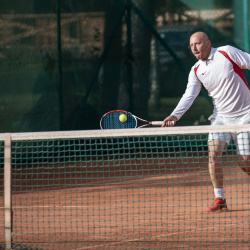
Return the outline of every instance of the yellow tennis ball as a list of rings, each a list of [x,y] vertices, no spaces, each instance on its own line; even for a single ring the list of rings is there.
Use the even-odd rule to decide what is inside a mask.
[[[122,122],[126,122],[127,120],[127,116],[125,114],[121,114],[119,117],[119,120]]]

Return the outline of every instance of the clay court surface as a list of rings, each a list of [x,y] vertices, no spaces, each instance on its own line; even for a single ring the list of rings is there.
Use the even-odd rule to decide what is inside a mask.
[[[229,210],[225,212],[208,213],[203,210],[212,203],[214,198],[212,186],[208,172],[206,156],[192,156],[170,158],[166,156],[155,158],[153,156],[138,160],[117,159],[85,159],[81,162],[59,165],[28,166],[22,169],[13,170],[13,200],[13,232],[12,241],[16,249],[54,249],[250,249],[250,232],[249,223],[250,217],[249,178],[231,163],[225,166],[225,191]],[[4,211],[2,205],[0,213],[0,244],[4,244]],[[4,204],[1,196],[0,204]],[[0,176],[4,176],[2,170]]]

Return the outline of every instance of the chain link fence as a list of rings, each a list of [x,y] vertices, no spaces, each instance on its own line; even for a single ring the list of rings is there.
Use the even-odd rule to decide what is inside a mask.
[[[195,63],[195,59],[188,49],[189,38],[192,33],[199,30],[207,32],[214,47],[229,44],[244,49],[244,43],[238,38],[245,35],[241,29],[242,9],[237,1],[211,1],[197,4],[196,1],[162,0],[153,1],[143,0],[125,0],[115,1],[111,0],[73,1],[58,0],[48,1],[13,1],[0,0],[1,5],[0,22],[1,39],[0,44],[0,77],[1,81],[0,102],[0,132],[45,131],[87,129],[98,129],[100,117],[106,112],[113,109],[126,109],[146,119],[162,120],[171,113],[185,90],[187,82],[187,75],[191,67]],[[191,108],[180,121],[179,125],[207,124],[207,118],[212,111],[212,105],[206,94],[201,93]]]

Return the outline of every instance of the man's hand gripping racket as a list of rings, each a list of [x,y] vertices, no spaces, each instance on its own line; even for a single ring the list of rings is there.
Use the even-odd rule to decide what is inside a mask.
[[[163,121],[148,121],[140,118],[136,116],[129,112],[121,110],[113,110],[103,115],[100,121],[100,125],[101,129],[116,129],[137,128],[141,128],[149,126],[163,126]],[[172,127],[175,123],[174,121],[170,121]],[[144,124],[140,125],[139,126],[139,122]]]

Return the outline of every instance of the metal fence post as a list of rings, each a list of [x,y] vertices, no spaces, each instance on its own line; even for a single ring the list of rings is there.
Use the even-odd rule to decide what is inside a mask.
[[[127,33],[127,56],[126,60],[128,77],[128,81],[129,97],[129,110],[130,112],[134,112],[134,102],[133,83],[133,61],[132,42],[132,30],[131,17],[131,0],[127,0],[127,13],[126,17]]]
[[[57,0],[57,41],[58,59],[58,78],[59,86],[58,90],[59,106],[59,129],[62,130],[63,130],[63,88],[62,69],[62,56],[61,37],[61,1],[59,0]]]

